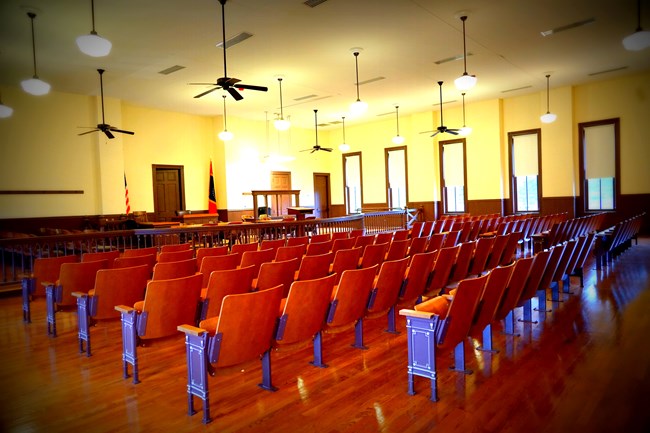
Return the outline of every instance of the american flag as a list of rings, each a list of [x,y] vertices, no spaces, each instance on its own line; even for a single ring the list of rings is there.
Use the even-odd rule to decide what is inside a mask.
[[[131,210],[129,200],[129,193],[126,176],[124,173],[124,179],[125,195],[125,199],[126,213],[127,215],[131,213]]]

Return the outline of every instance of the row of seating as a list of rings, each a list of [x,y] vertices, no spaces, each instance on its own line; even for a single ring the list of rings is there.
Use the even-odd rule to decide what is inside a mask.
[[[551,301],[560,301],[560,293],[570,294],[570,275],[581,275],[594,239],[594,231],[541,251],[530,257],[522,257],[507,265],[497,267],[482,276],[461,280],[454,290],[415,305],[414,309],[402,309],[399,314],[406,316],[408,337],[408,384],[409,394],[414,394],[414,375],[431,379],[431,401],[438,401],[437,388],[436,357],[442,351],[453,350],[454,358],[453,370],[465,373],[472,373],[465,368],[464,348],[465,339],[470,336],[482,340],[478,350],[493,351],[491,324],[503,320],[505,333],[514,336],[514,309],[523,308],[521,321],[533,322],[532,298],[538,297],[538,311],[542,314],[547,313],[547,291],[551,290]]]
[[[637,238],[644,220],[646,213],[644,212],[640,214],[624,220],[596,234],[596,246],[595,250],[596,266],[599,270],[610,263],[618,256],[631,246],[632,240]]]

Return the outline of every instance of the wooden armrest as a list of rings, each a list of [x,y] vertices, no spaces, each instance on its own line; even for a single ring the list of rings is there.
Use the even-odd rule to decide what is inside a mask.
[[[47,287],[55,284],[54,282],[44,281],[42,281],[41,284],[42,286]]]
[[[194,336],[200,336],[207,332],[207,331],[201,328],[186,324],[182,325],[177,326],[177,330]]]
[[[122,313],[130,313],[131,311],[135,311],[134,308],[123,305],[118,305],[114,307],[115,310]]]
[[[434,313],[429,312],[419,311],[408,309],[400,309],[399,314],[403,316],[421,318],[426,319],[430,319],[437,315]]]
[[[77,298],[80,298],[88,296],[88,294],[83,292],[72,292],[71,295]]]

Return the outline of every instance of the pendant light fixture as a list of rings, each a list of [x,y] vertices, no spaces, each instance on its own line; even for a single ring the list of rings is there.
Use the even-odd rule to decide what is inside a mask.
[[[464,66],[464,73],[458,78],[454,81],[457,88],[462,91],[468,90],[476,85],[477,79],[475,75],[469,75],[467,72],[466,60],[467,58],[466,39],[465,30],[465,22],[468,16],[464,15],[460,17],[463,27],[463,48],[464,52],[463,56]]]
[[[290,121],[284,119],[283,115],[283,111],[282,88],[282,80],[284,80],[280,77],[278,78],[280,93],[280,118],[274,121],[274,126],[277,130],[282,131],[289,129],[290,125]]]
[[[0,118],[6,118],[10,117],[13,113],[13,109],[10,107],[4,104],[2,101],[1,92],[0,94]]]
[[[33,12],[28,12],[27,15],[31,21],[32,46],[33,50],[33,60],[34,74],[32,78],[21,81],[21,86],[26,93],[38,96],[49,93],[51,86],[47,83],[41,80],[37,75],[36,60],[35,35],[34,30],[34,20],[37,15]]]
[[[466,126],[465,107],[465,94],[463,91],[462,96],[462,100],[463,120],[463,126],[459,129],[459,134],[463,136],[467,136],[472,133],[472,128]]]
[[[400,136],[399,129],[399,106],[395,106],[396,112],[396,129],[397,135],[392,138],[392,142],[397,145],[403,144],[405,140],[404,137]]]
[[[223,108],[224,108],[223,112],[224,130],[219,133],[218,136],[222,141],[228,141],[232,140],[233,136],[233,134],[227,130],[227,124],[226,99],[226,94],[222,95],[223,99]]]
[[[367,109],[369,105],[365,102],[360,100],[359,89],[358,58],[359,54],[362,49],[360,48],[353,48],[353,54],[355,58],[356,76],[356,86],[357,98],[355,102],[350,105],[350,111],[352,115],[357,116],[362,115]]]
[[[343,115],[342,120],[342,126],[343,140],[341,144],[339,146],[339,150],[343,152],[346,152],[350,150],[350,145],[346,143],[345,130],[345,118]]]
[[[624,38],[622,42],[625,48],[630,51],[638,51],[643,50],[650,47],[650,31],[643,31],[641,24],[641,0],[637,0],[637,27],[635,33],[631,34]]]
[[[557,115],[553,113],[550,112],[549,107],[549,81],[550,75],[548,74],[546,75],[547,83],[547,112],[541,116],[540,115],[540,120],[544,123],[551,123],[555,121],[557,117]]]
[[[96,57],[102,57],[107,56],[110,52],[113,44],[108,40],[99,36],[95,30],[94,0],[91,0],[92,29],[90,34],[80,36],[76,38],[76,43],[81,52],[89,56]]]

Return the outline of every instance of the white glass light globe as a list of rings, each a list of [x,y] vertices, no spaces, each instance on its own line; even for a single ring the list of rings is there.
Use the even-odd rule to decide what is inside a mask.
[[[360,100],[356,101],[350,105],[350,110],[351,114],[357,116],[361,115],[365,113],[369,105],[365,102]]]
[[[553,113],[548,112],[540,116],[540,120],[544,123],[550,123],[554,122],[557,118],[557,115]]]
[[[0,104],[0,118],[6,118],[10,117],[13,113],[13,109],[10,107],[1,103]]]
[[[289,120],[283,119],[278,119],[274,121],[274,126],[277,130],[282,131],[289,129],[291,124]]]
[[[346,144],[347,143],[343,143],[339,145],[339,150],[343,152],[346,152],[350,150],[350,145]]]
[[[28,79],[21,81],[21,86],[25,92],[34,95],[38,96],[47,94],[50,90],[51,86],[47,83],[43,81],[36,77]]]
[[[82,53],[94,57],[100,57],[107,56],[110,52],[112,47],[112,43],[106,39],[101,37],[96,34],[91,33],[91,34],[79,36],[76,40],[77,45]]]
[[[397,145],[404,143],[405,139],[405,138],[399,135],[396,136],[392,138],[392,142]]]
[[[477,82],[477,77],[470,75],[465,72],[465,73],[454,81],[455,85],[458,89],[462,91],[464,90],[468,90],[475,86]]]
[[[625,48],[630,51],[638,51],[643,50],[650,47],[650,31],[638,31],[624,38],[622,42]]]
[[[227,141],[232,140],[233,136],[234,137],[233,133],[230,132],[226,130],[219,132],[218,137],[223,141]]]
[[[472,128],[471,127],[463,126],[464,127],[460,128],[459,133],[461,136],[467,136],[471,134],[472,130]]]

